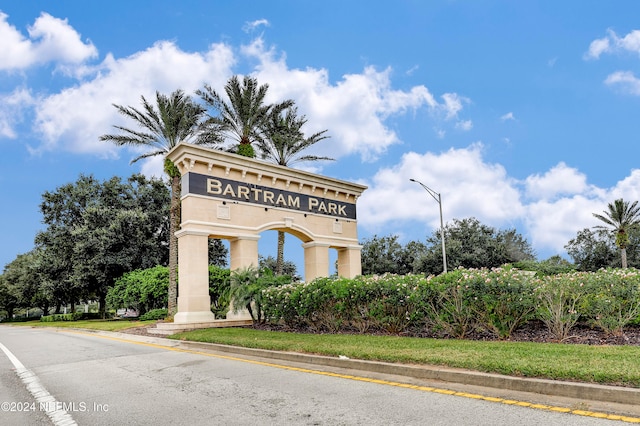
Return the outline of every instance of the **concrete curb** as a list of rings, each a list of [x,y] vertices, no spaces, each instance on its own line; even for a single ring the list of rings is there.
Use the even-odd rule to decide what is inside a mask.
[[[247,348],[216,344],[195,342],[180,341],[179,347],[187,349],[210,350],[232,354],[329,367],[344,368],[375,373],[395,375],[428,380],[434,380],[514,391],[534,393],[545,395],[624,404],[636,406],[640,405],[640,389],[573,382],[517,377],[458,369],[433,366],[395,364],[382,362],[339,358],[315,355]]]
[[[525,392],[545,395],[636,406],[640,406],[640,389],[596,384],[509,376],[461,369],[426,365],[411,365],[324,356],[290,352],[275,351],[217,344],[168,339],[163,337],[150,337],[124,333],[100,331],[95,333],[169,347],[192,350],[221,352],[221,353],[300,363],[325,367],[342,368],[381,374],[388,374],[425,380],[437,380],[445,382],[520,392]]]
[[[313,366],[348,369],[378,374],[385,374],[424,380],[434,380],[451,383],[542,395],[554,397],[561,397],[618,404],[636,407],[640,406],[640,389],[633,388],[553,380],[518,377],[460,369],[425,365],[411,365],[362,360],[298,353],[239,347],[219,344],[188,341],[115,332],[80,329],[76,331],[93,333],[117,339],[133,341],[167,347],[195,351],[203,351],[297,363]]]

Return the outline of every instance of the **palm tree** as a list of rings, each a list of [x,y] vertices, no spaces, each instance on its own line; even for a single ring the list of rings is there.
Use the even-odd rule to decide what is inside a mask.
[[[164,155],[180,143],[187,142],[202,145],[213,145],[222,142],[221,136],[210,127],[206,133],[201,132],[206,110],[196,103],[181,90],[177,90],[167,96],[156,91],[156,106],[152,105],[142,96],[142,110],[114,104],[119,113],[132,120],[138,125],[138,130],[128,128],[121,126],[113,126],[122,133],[118,134],[107,134],[100,136],[100,141],[110,141],[119,146],[126,145],[136,147],[150,148],[149,151],[133,159],[131,163],[147,158],[160,155]],[[171,160],[164,158],[164,171],[168,175],[171,185],[170,227],[169,248],[169,273],[168,310],[170,317],[177,312],[177,265],[178,261],[177,238],[175,234],[180,225],[180,172]]]
[[[263,128],[270,115],[271,111],[280,111],[292,105],[293,101],[289,100],[274,105],[266,104],[265,99],[268,88],[267,84],[259,86],[256,78],[244,76],[241,84],[237,76],[233,76],[228,81],[224,89],[229,100],[227,103],[210,85],[205,85],[204,89],[196,92],[208,106],[212,108],[214,112],[207,121],[207,125],[211,126],[214,135],[221,133],[227,138],[235,142],[231,150],[245,156],[255,157],[255,152],[252,146],[253,143],[260,143],[263,139]]]
[[[333,158],[313,155],[302,155],[303,151],[320,141],[329,138],[325,130],[315,133],[308,137],[305,136],[301,129],[307,120],[304,115],[298,116],[296,107],[292,106],[283,111],[273,110],[264,126],[264,137],[257,143],[261,158],[283,166],[290,166],[295,163],[300,162],[327,160],[333,160]],[[275,275],[283,275],[285,234],[283,231],[278,231],[278,243]]]
[[[594,216],[605,223],[610,226],[597,226],[594,228],[605,229],[611,229],[616,235],[616,245],[620,248],[621,256],[622,268],[627,268],[627,261],[626,248],[629,243],[629,231],[633,228],[640,226],[640,207],[637,200],[630,204],[621,198],[616,200],[612,203],[608,203],[608,210],[603,212],[604,215],[593,213]]]

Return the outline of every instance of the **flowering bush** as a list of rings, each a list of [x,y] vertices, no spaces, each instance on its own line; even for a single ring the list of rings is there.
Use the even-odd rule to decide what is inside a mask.
[[[459,269],[431,279],[428,287],[421,289],[421,293],[427,297],[422,304],[426,309],[425,316],[430,320],[430,324],[433,330],[452,337],[463,338],[475,325],[475,317],[471,303],[473,299],[472,289],[468,286],[469,270]]]
[[[382,331],[397,333],[420,331],[460,338],[475,330],[486,330],[501,339],[508,339],[514,331],[532,319],[542,320],[556,340],[562,341],[568,337],[571,330],[581,319],[610,333],[620,333],[625,326],[640,316],[640,270],[604,270],[596,273],[574,272],[537,278],[531,273],[508,267],[490,269],[457,269],[441,276],[400,275],[362,276],[353,279],[339,278],[320,278],[308,283],[295,283],[264,289],[262,295],[262,306],[266,320],[273,322],[283,322],[292,327],[307,327],[313,330],[335,332],[343,331],[358,332]]]
[[[540,279],[536,280],[536,295],[538,300],[537,315],[544,322],[552,336],[559,341],[565,340],[569,335],[570,330],[575,326],[580,316],[578,309],[585,292],[584,282],[589,279],[590,273],[580,272],[547,276]]]
[[[618,335],[622,334],[623,328],[640,315],[640,271],[633,269],[604,269],[592,274],[587,282],[586,297],[581,307],[588,322],[602,329],[605,333]]]
[[[479,325],[501,339],[508,339],[513,331],[534,317],[536,308],[533,279],[533,274],[511,268],[494,268],[490,270],[483,269],[469,272],[469,276],[466,280],[471,290],[473,299],[471,303],[471,308]]]

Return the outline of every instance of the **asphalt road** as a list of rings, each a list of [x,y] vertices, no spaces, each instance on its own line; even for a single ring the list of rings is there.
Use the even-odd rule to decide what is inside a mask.
[[[355,377],[314,374],[303,369],[279,368],[273,361],[245,360],[218,353],[180,349],[110,337],[93,333],[22,327],[0,326],[0,425],[117,425],[455,425],[621,425],[620,421],[608,420],[473,399],[390,385],[386,382],[362,381]]]

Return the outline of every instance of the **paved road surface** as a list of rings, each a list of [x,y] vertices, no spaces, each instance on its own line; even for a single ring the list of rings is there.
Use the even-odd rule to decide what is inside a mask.
[[[502,404],[345,378],[314,374],[197,351],[184,351],[81,332],[22,327],[0,326],[0,425],[76,424],[84,425],[406,425],[622,425],[620,421],[607,420]]]

